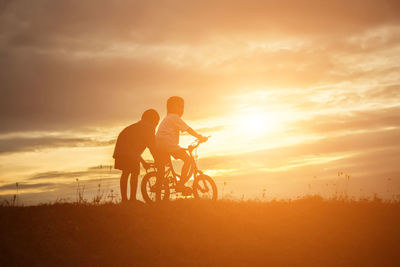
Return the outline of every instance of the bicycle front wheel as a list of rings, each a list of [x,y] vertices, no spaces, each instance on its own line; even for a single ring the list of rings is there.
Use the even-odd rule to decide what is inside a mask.
[[[155,170],[154,172],[150,172],[145,175],[142,180],[141,185],[141,190],[142,196],[145,202],[148,203],[154,203],[159,199],[163,201],[168,201],[170,193],[168,181],[165,178],[161,187],[161,192],[152,192],[152,187],[156,184],[157,178]],[[159,198],[158,194],[162,195]]]
[[[215,201],[217,198],[218,193],[217,191],[217,187],[215,183],[211,177],[204,174],[203,174],[196,176],[193,182],[193,194],[195,198],[202,199],[207,199]]]

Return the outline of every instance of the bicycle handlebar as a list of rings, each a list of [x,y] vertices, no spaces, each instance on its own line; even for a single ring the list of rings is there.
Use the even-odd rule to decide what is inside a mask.
[[[203,141],[199,140],[201,139],[196,139],[193,143],[186,148],[186,150],[192,151],[200,145],[200,144],[205,142],[209,140],[208,139],[212,136],[208,136],[204,137],[207,138]]]

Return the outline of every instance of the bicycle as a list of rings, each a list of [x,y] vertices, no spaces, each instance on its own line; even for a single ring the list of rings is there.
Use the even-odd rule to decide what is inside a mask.
[[[152,189],[155,184],[157,179],[156,175],[157,173],[154,163],[149,164],[153,170],[149,173],[146,169],[146,174],[143,178],[141,184],[141,190],[143,198],[147,203],[153,203],[158,200],[167,201],[171,198],[175,197],[175,199],[180,198],[188,198],[193,197],[199,199],[209,199],[215,201],[218,193],[216,185],[212,178],[198,169],[193,151],[202,143],[198,138],[194,142],[185,149],[189,154],[191,162],[188,174],[189,181],[192,181],[192,194],[188,196],[183,196],[181,192],[176,191],[176,187],[178,183],[178,179],[182,176],[175,172],[170,156],[169,161],[166,165],[166,169],[163,181],[162,180],[160,189],[155,192]]]

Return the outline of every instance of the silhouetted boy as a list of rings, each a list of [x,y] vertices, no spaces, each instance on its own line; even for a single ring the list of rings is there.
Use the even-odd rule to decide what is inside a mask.
[[[199,134],[187,125],[181,118],[184,112],[184,101],[182,97],[172,96],[167,101],[167,115],[160,124],[156,134],[156,141],[157,153],[156,157],[157,171],[157,183],[155,188],[158,189],[163,178],[165,170],[165,166],[169,161],[170,154],[176,159],[179,159],[183,161],[183,167],[182,167],[180,183],[177,185],[176,190],[186,194],[191,194],[191,188],[184,186],[189,177],[187,177],[190,165],[190,158],[187,152],[179,146],[179,137],[180,133],[185,131],[197,138],[204,141],[206,138]]]
[[[120,183],[122,203],[127,201],[127,185],[129,174],[130,176],[130,201],[136,201],[136,197],[138,178],[140,171],[140,161],[145,169],[149,167],[148,163],[145,162],[141,156],[141,155],[147,146],[154,158],[155,136],[155,130],[160,118],[156,110],[150,109],[144,112],[140,121],[125,128],[119,135],[116,144],[113,156],[115,160],[115,169],[123,170],[122,171]]]

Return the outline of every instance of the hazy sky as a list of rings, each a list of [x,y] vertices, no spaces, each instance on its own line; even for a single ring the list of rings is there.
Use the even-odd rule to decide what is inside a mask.
[[[112,153],[115,138],[124,127],[138,120],[145,109],[154,107],[164,117],[166,99],[173,95],[183,96],[186,103],[184,118],[193,128],[213,137],[199,149],[199,165],[213,176],[225,194],[249,197],[261,196],[264,191],[268,197],[293,197],[310,193],[329,195],[345,192],[357,196],[375,193],[387,197],[400,194],[400,1],[248,1],[119,1],[93,0],[77,1],[57,0],[15,1],[0,0],[0,196],[16,193],[16,181],[27,203],[74,196],[77,178],[91,190],[95,190],[97,184],[116,189],[119,172],[97,166],[113,164]],[[191,139],[186,135],[182,141],[185,146]]]

